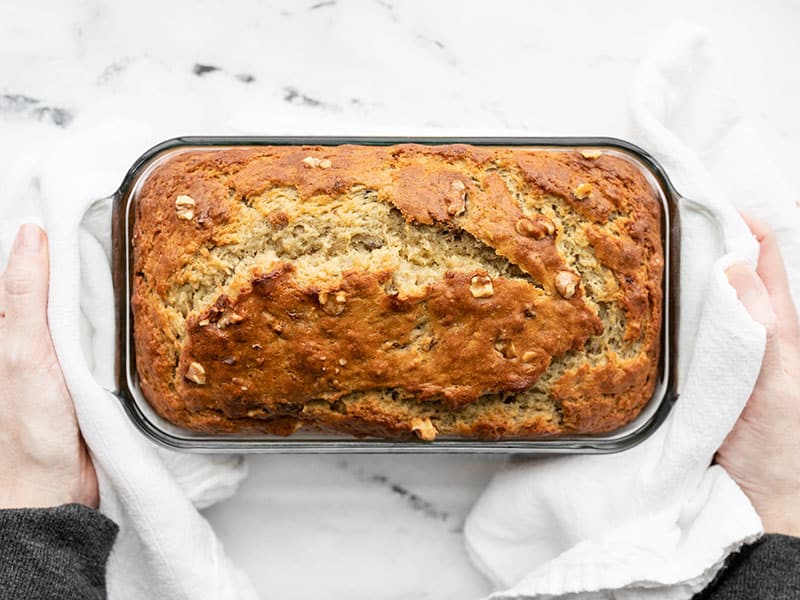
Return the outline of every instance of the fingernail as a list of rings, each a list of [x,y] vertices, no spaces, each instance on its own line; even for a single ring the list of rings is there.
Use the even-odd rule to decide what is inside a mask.
[[[21,255],[34,255],[39,253],[43,246],[43,237],[41,229],[37,226],[32,224],[23,224],[18,232],[13,248],[13,253]]]

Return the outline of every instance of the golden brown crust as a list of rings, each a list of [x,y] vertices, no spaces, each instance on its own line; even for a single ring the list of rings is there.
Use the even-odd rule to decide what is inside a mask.
[[[578,151],[407,145],[381,147],[261,147],[179,151],[161,161],[143,183],[136,199],[133,245],[134,280],[132,301],[137,369],[144,394],[158,412],[172,422],[198,431],[225,432],[260,431],[288,435],[300,427],[398,439],[440,435],[493,439],[610,431],[633,420],[654,391],[661,321],[663,257],[660,234],[660,202],[638,167],[616,154],[587,158]],[[311,204],[335,211],[339,199],[353,196],[355,190],[375,190],[375,201],[396,207],[409,227],[426,227],[471,236],[479,246],[492,249],[509,266],[502,277],[483,268],[448,272],[415,293],[393,290],[391,270],[355,270],[301,284],[293,259],[278,254],[237,276],[230,273],[238,264],[220,262],[219,248],[244,247],[260,226],[272,232],[291,231],[295,218],[288,209],[271,209],[254,219],[252,204],[278,188],[296,194],[298,211],[312,211]],[[176,210],[176,197],[187,196],[195,203],[190,218]],[[602,349],[588,349],[602,337]]]

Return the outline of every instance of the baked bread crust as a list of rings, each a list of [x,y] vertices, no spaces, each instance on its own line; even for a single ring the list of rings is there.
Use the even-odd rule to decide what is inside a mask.
[[[458,145],[428,146],[407,144],[392,146],[275,146],[184,150],[170,153],[153,167],[136,195],[134,208],[132,312],[136,364],[143,394],[161,416],[177,425],[201,432],[263,432],[288,435],[300,427],[391,439],[432,439],[438,435],[483,439],[506,439],[612,431],[634,419],[653,393],[658,365],[662,302],[663,257],[659,198],[638,167],[619,154]]]

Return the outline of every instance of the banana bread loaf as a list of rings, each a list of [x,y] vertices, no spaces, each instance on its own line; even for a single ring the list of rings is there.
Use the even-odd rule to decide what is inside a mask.
[[[262,146],[178,150],[159,159],[137,191],[134,208],[132,313],[136,364],[143,394],[161,416],[179,426],[202,432],[263,432],[288,435],[300,428],[392,439],[449,437],[501,439],[607,432],[632,421],[652,395],[657,375],[662,304],[661,204],[656,191],[636,165],[620,154],[602,151],[406,144],[391,146]]]

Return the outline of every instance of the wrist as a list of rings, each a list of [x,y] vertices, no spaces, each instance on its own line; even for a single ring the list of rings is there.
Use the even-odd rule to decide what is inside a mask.
[[[796,537],[800,537],[800,494],[796,494],[791,496],[781,496],[770,498],[767,502],[755,507],[758,514],[761,519],[765,533],[783,534]]]
[[[66,504],[84,504],[92,508],[98,508],[97,483],[92,486],[85,483],[85,473],[67,475],[68,467],[52,468],[43,468],[39,465],[29,463],[0,477],[0,508],[49,508]],[[93,469],[90,474],[95,475]]]
[[[18,486],[14,489],[5,491],[0,494],[0,509],[44,508],[50,508],[76,502],[71,496],[65,495],[46,488],[26,486]]]

